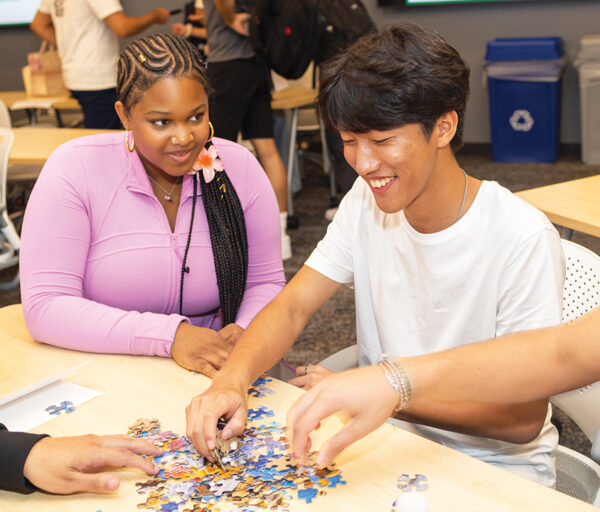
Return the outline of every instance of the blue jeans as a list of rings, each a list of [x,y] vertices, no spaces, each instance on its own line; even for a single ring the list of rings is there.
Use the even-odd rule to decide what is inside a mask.
[[[111,89],[88,91],[80,91],[70,90],[71,94],[81,105],[84,117],[84,124],[86,128],[107,129],[122,129],[121,123],[116,113],[114,106],[117,99],[116,88]]]

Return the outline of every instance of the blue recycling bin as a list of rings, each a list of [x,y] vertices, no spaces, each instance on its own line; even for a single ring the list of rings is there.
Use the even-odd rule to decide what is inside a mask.
[[[546,38],[501,38],[488,42],[485,65],[488,79],[493,160],[503,162],[554,162],[558,154],[560,135],[561,80],[564,67],[562,40],[558,36]]]

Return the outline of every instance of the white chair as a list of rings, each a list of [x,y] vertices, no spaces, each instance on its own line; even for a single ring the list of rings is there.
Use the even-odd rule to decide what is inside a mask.
[[[600,507],[600,466],[595,462],[600,462],[600,381],[576,390],[551,397],[550,401],[569,416],[592,442],[591,459],[560,445],[557,454],[557,490]],[[573,320],[600,305],[600,256],[582,246],[567,240],[562,240],[566,261],[566,270],[563,305],[563,321],[567,322]]]
[[[5,103],[0,99],[0,128],[10,128],[12,127],[12,123],[9,110],[8,109]]]
[[[7,128],[0,128],[0,270],[18,265],[19,258],[18,255],[20,248],[20,240],[18,235],[12,222],[8,216],[6,208],[6,182],[8,163],[8,159],[14,138],[12,131]],[[8,282],[0,283],[0,291],[5,291],[14,289],[19,283],[19,276],[17,272],[15,277]]]

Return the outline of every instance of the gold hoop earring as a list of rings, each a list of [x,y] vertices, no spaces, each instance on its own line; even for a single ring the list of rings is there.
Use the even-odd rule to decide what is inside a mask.
[[[210,133],[209,137],[206,142],[208,142],[207,143],[211,141],[214,135],[214,128],[211,122],[209,120],[209,127]]]
[[[128,137],[129,132],[127,129],[125,135],[125,140],[126,146],[129,152],[133,152],[135,148],[135,142],[132,135],[131,140],[132,138],[132,144],[130,147]]]

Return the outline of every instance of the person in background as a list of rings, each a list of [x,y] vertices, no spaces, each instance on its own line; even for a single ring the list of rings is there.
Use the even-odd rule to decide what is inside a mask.
[[[120,485],[117,477],[106,472],[106,467],[136,467],[150,475],[155,475],[158,471],[158,467],[150,461],[143,458],[139,455],[158,456],[163,451],[146,440],[124,436],[98,436],[92,435],[54,438],[43,435],[20,432],[10,432],[0,423],[0,489],[24,493],[29,493],[39,490],[57,494],[70,494],[80,492],[93,492],[100,493],[116,491]]]
[[[208,96],[211,91],[199,50],[186,40],[170,34],[156,34],[134,41],[125,48],[119,59],[116,108],[126,131],[78,138],[61,146],[50,156],[35,185],[25,213],[20,252],[21,292],[25,320],[30,333],[37,341],[83,351],[172,357],[179,365],[211,376],[220,367],[243,330],[253,318],[284,286],[278,209],[274,193],[262,168],[250,152],[233,142],[216,137],[209,121]]]
[[[118,129],[122,128],[114,107],[116,100],[117,63],[119,55],[119,39],[136,35],[154,24],[166,24],[170,16],[168,9],[158,8],[141,16],[132,17],[125,14],[119,0],[42,0],[39,8],[30,26],[33,31],[44,40],[57,47],[61,61],[64,84],[82,107],[85,128],[110,129]]]
[[[328,465],[338,453],[382,424],[395,409],[408,406],[411,401],[434,400],[449,402],[462,402],[466,401],[505,404],[536,400],[582,387],[600,380],[600,307],[574,321],[545,329],[516,333],[427,355],[405,358],[395,358],[394,362],[402,370],[396,379],[388,380],[384,369],[380,365],[351,370],[327,377],[301,397],[289,410],[287,422],[287,433],[293,456],[299,464],[303,464],[310,446],[309,435],[328,416],[342,410],[350,421],[320,448],[317,463],[322,466]],[[410,390],[410,396],[403,397],[398,388]]]
[[[391,358],[421,355],[517,331],[556,325],[561,321],[565,266],[559,234],[543,214],[495,182],[481,181],[469,176],[456,162],[455,153],[462,145],[463,124],[469,89],[469,70],[459,53],[435,32],[414,24],[396,24],[365,35],[322,68],[318,104],[325,125],[340,132],[347,161],[360,176],[343,200],[325,236],[303,266],[282,291],[251,323],[206,391],[192,400],[187,409],[187,435],[201,452],[208,456],[214,445],[218,418],[229,419],[222,432],[224,439],[243,430],[247,414],[247,388],[255,378],[287,352],[313,314],[344,285],[354,286],[359,363],[362,367],[383,361],[389,373],[395,370]],[[500,405],[466,401],[452,404],[435,400],[416,401],[394,414],[399,426],[547,486],[554,485],[557,433],[550,421],[551,408],[546,397],[525,403]],[[308,390],[332,373],[319,365],[300,366],[293,383]],[[382,407],[381,415],[388,417],[390,410]]]
[[[173,34],[187,38],[190,42],[198,47],[203,57],[206,58],[208,53],[207,40],[207,36],[204,9],[204,4],[203,0],[197,0],[186,3],[184,7],[184,23],[175,23],[170,27]]]
[[[275,192],[279,206],[282,243],[282,258],[286,260],[292,257],[291,241],[286,232],[287,226],[287,172],[274,141],[270,86],[270,71],[264,62],[258,61],[253,48],[248,38],[250,13],[241,11],[241,5],[233,0],[204,0],[204,4],[209,47],[208,62],[208,75],[216,91],[211,100],[212,118],[217,135],[229,140],[236,141],[241,130],[243,138],[251,141],[258,159],[265,171]]]

